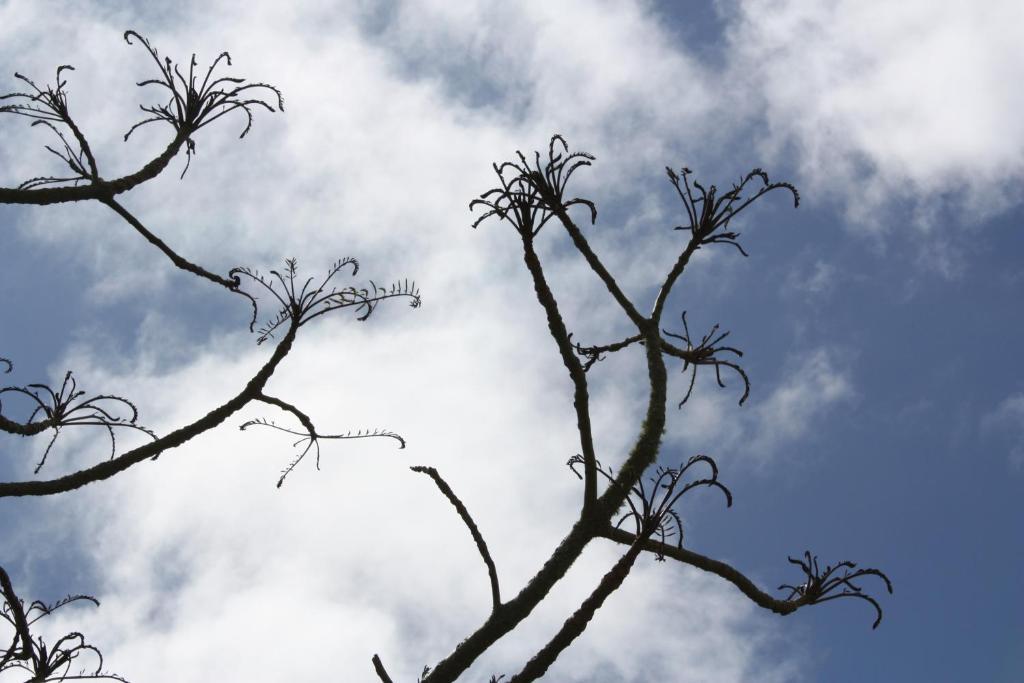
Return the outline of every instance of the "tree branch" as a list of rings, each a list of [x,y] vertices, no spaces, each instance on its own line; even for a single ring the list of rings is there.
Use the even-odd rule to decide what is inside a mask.
[[[759,606],[781,615],[788,615],[807,603],[802,599],[792,601],[777,599],[759,589],[752,581],[739,571],[727,564],[692,551],[648,538],[641,541],[640,545],[642,549],[682,562],[719,576],[733,584],[745,595]],[[605,538],[624,544],[632,546],[637,539],[636,534],[609,526],[600,534]]]
[[[164,151],[137,172],[111,181],[99,180],[86,185],[53,187],[33,189],[0,188],[0,204],[22,204],[41,205],[106,198],[125,192],[159,175],[178,152],[188,138],[189,131],[179,131]]]
[[[640,543],[633,543],[629,549],[602,578],[598,586],[584,601],[571,617],[565,621],[558,633],[526,664],[521,672],[510,679],[508,683],[528,683],[542,677],[557,658],[584,631],[596,612],[610,595],[621,586],[641,551]]]
[[[108,478],[147,459],[156,457],[166,450],[180,446],[195,437],[217,426],[249,402],[258,398],[263,388],[279,364],[291,349],[298,327],[294,322],[273,352],[271,357],[239,394],[201,418],[162,437],[107,461],[52,480],[6,482],[0,483],[0,497],[51,495],[72,490],[93,482]]]
[[[492,596],[492,615],[501,605],[499,585],[496,567],[491,557],[485,541],[477,526],[465,506],[450,487],[433,467],[421,466],[413,466],[409,469],[415,472],[423,473],[431,477],[439,489],[456,509],[461,518],[469,530],[488,571]]]
[[[380,658],[377,654],[373,654],[372,661],[376,673],[382,683],[394,683],[386,671]]]
[[[32,641],[22,601],[15,592],[9,577],[4,568],[0,566],[0,586],[4,600],[10,611],[16,635],[10,647],[4,654],[4,658],[0,662],[0,671],[10,660],[27,660],[32,658]],[[20,639],[20,649],[17,645]]]
[[[104,204],[112,209],[134,228],[149,242],[162,252],[180,269],[211,281],[224,287],[231,291],[236,291],[240,283],[238,278],[227,279],[213,273],[189,261],[178,254],[157,236],[151,232],[123,206],[114,200],[112,195],[98,198]]]
[[[593,271],[597,274],[613,297],[634,324],[641,330],[645,326],[646,320],[623,292],[615,279],[605,267],[591,247],[582,233],[568,215],[566,208],[557,202],[553,208],[556,215],[570,236],[576,249],[582,254]],[[555,198],[546,196],[546,200],[555,201]]]
[[[524,260],[533,280],[535,293],[546,314],[549,330],[555,342],[563,362],[569,373],[574,389],[574,405],[584,464],[584,491],[583,512],[587,512],[597,499],[596,459],[589,408],[589,395],[585,369],[574,353],[570,335],[559,310],[557,302],[547,282],[541,263],[533,245],[533,235],[523,232],[522,237],[524,252]]]

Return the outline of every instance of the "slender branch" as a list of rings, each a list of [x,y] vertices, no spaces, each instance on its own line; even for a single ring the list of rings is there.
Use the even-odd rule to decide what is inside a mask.
[[[9,577],[4,568],[0,566],[0,589],[2,589],[3,597],[11,612],[16,632],[16,638],[0,663],[0,669],[12,659],[25,660],[32,658],[32,642],[22,602],[15,592]],[[20,639],[21,645],[20,649],[16,649],[17,644]]]
[[[621,586],[643,548],[639,543],[634,543],[629,549],[602,578],[596,589],[590,594],[550,641],[528,662],[520,673],[512,677],[508,683],[527,683],[541,678],[558,657],[586,628],[596,612],[610,595]]]
[[[536,297],[546,313],[549,330],[554,339],[563,363],[567,369],[574,387],[574,404],[577,420],[577,425],[584,462],[584,493],[583,512],[587,512],[597,499],[596,458],[589,408],[589,396],[585,369],[575,354],[570,335],[559,310],[557,302],[547,282],[541,263],[533,245],[533,235],[523,233],[522,240],[524,251],[524,260],[533,280]]]
[[[372,658],[372,662],[377,675],[383,683],[394,683],[386,671],[380,658],[377,654],[374,654]]]
[[[319,436],[310,418],[302,411],[295,406],[281,399],[270,396],[260,391],[255,398],[257,400],[279,408],[294,415],[308,432],[309,438],[314,439],[318,438]]]
[[[119,215],[134,228],[149,242],[162,252],[179,268],[220,285],[232,291],[236,291],[240,283],[238,278],[227,279],[213,273],[189,261],[178,254],[157,236],[151,232],[123,206],[114,200],[112,196],[100,197],[101,202],[109,207]]]
[[[652,539],[645,539],[640,544],[643,550],[647,550],[717,575],[733,584],[745,595],[759,606],[781,615],[790,614],[809,602],[802,598],[790,601],[777,599],[761,590],[748,578],[730,565],[689,550]],[[633,545],[638,537],[634,533],[609,526],[600,535],[606,538],[627,545]]]
[[[611,353],[624,349],[635,343],[642,341],[644,335],[640,334],[636,334],[621,341],[605,345],[584,347],[578,343],[575,344],[574,349],[577,355],[584,356],[588,359],[583,365],[583,369],[587,371],[596,363],[603,360],[604,354]]]
[[[279,364],[291,349],[298,328],[297,324],[292,324],[270,358],[239,394],[199,419],[164,436],[107,461],[52,480],[5,482],[0,483],[0,497],[51,495],[76,489],[90,483],[108,478],[136,464],[159,455],[169,449],[177,447],[197,436],[219,425],[249,402],[257,398]]]
[[[585,237],[569,216],[565,208],[559,203],[555,203],[553,210],[570,236],[576,249],[582,254],[593,271],[597,274],[613,297],[630,319],[639,329],[643,329],[647,321],[623,292],[615,279],[609,272],[591,248]],[[557,198],[545,196],[545,201],[555,201]]]
[[[692,255],[700,246],[699,234],[695,233],[691,237],[686,247],[677,260],[663,282],[652,311],[651,318],[657,323],[661,318],[665,304],[674,285],[687,266]]]
[[[488,571],[492,596],[492,613],[499,608],[501,604],[498,578],[495,564],[491,557],[485,541],[477,526],[465,506],[440,475],[435,468],[423,466],[414,466],[409,469],[415,472],[423,473],[431,477],[437,486],[455,508],[470,532]]]
[[[647,328],[645,332],[648,372],[651,389],[644,421],[631,451],[615,482],[599,498],[589,514],[581,516],[537,573],[515,597],[502,604],[477,630],[459,644],[452,653],[433,668],[423,683],[449,683],[456,680],[480,655],[528,616],[565,574],[592,539],[596,537],[623,503],[632,487],[656,458],[665,421],[667,375],[657,340],[656,329]]]

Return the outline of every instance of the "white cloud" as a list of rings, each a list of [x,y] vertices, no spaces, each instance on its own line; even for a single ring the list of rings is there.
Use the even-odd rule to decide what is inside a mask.
[[[989,433],[1000,432],[1010,435],[1011,441],[1008,457],[1010,465],[1017,470],[1024,469],[1024,394],[1018,393],[1009,396],[1005,399],[993,410],[982,418],[981,423],[982,430]]]
[[[907,199],[943,209],[949,196],[963,203],[959,217],[973,223],[1020,200],[1019,187],[1024,168],[1024,93],[1011,85],[1024,79],[1024,56],[1017,30],[1024,20],[1024,7],[1012,0],[979,5],[955,0],[890,3],[743,0],[731,7],[730,45],[735,57],[734,70],[743,74],[751,106],[764,109],[767,148],[792,150],[801,165],[803,187],[837,191],[855,218],[874,227],[887,227],[886,202]],[[919,216],[924,225],[949,220],[948,216]]]
[[[811,264],[795,263],[788,271],[782,284],[781,290],[783,294],[799,294],[806,297],[824,297],[833,291],[838,277],[836,266],[821,259],[817,259]]]

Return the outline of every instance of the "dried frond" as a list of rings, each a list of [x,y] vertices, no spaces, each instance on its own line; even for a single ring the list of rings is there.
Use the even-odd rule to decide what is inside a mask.
[[[50,605],[40,601],[33,601],[26,609],[22,600],[15,594],[7,573],[0,567],[0,583],[2,587],[3,603],[0,607],[0,619],[13,628],[15,633],[10,645],[5,649],[0,646],[0,673],[19,669],[31,675],[29,681],[36,683],[76,680],[102,680],[128,682],[117,674],[103,671],[103,658],[101,652],[94,646],[87,643],[83,635],[77,632],[68,633],[49,646],[45,642],[41,636],[33,636],[28,627],[66,605],[79,602],[88,602],[98,607],[100,603],[90,595],[70,595]],[[83,654],[95,659],[95,668],[91,667],[72,671],[71,667]]]
[[[160,73],[159,77],[137,83],[141,87],[153,85],[167,90],[170,97],[166,105],[139,106],[149,117],[134,124],[124,136],[125,141],[138,128],[151,122],[164,121],[170,124],[176,132],[187,135],[187,154],[190,159],[195,150],[192,134],[226,114],[239,110],[246,115],[246,123],[239,137],[244,138],[252,126],[254,107],[261,107],[270,112],[276,111],[274,106],[253,94],[263,90],[272,93],[278,111],[284,109],[283,98],[279,88],[265,83],[246,83],[243,78],[221,76],[214,78],[214,72],[222,60],[231,67],[231,59],[228,52],[223,52],[212,62],[200,84],[195,53],[191,56],[187,79],[170,57],[161,59],[156,49],[143,36],[130,29],[123,36],[130,46],[134,37],[141,43],[155,62]]]
[[[155,439],[156,435],[153,431],[138,423],[138,408],[129,400],[119,396],[103,394],[85,398],[85,392],[78,389],[72,372],[68,371],[59,390],[55,390],[46,384],[31,384],[24,386],[12,386],[0,388],[0,393],[26,397],[32,403],[32,410],[17,433],[27,434],[52,429],[54,433],[35,469],[35,474],[40,471],[62,428],[74,426],[101,426],[106,429],[111,440],[111,458],[115,456],[116,446],[115,428],[127,428],[142,432]],[[128,415],[117,415],[118,411],[126,411]]]
[[[275,331],[287,324],[303,325],[317,317],[331,311],[344,308],[354,308],[360,321],[366,320],[381,302],[388,299],[403,297],[410,298],[410,305],[414,308],[421,306],[420,293],[414,282],[407,280],[398,281],[388,286],[380,286],[370,279],[368,287],[349,286],[340,288],[333,286],[331,282],[337,274],[350,267],[353,276],[358,272],[359,264],[354,258],[341,259],[335,262],[319,285],[314,286],[312,277],[299,283],[297,259],[290,258],[285,260],[285,267],[283,271],[271,270],[268,277],[253,269],[241,267],[232,269],[228,275],[241,285],[243,279],[256,284],[275,301],[275,311],[259,329],[257,343],[261,344],[274,336]],[[254,309],[250,330],[254,329],[258,315],[257,296],[238,290],[252,300]]]
[[[569,153],[567,144],[562,136],[556,134],[551,138],[547,158],[542,165],[541,152],[535,152],[532,167],[522,152],[516,151],[518,160],[492,165],[500,183],[500,187],[488,190],[470,203],[470,211],[479,205],[488,210],[473,222],[474,229],[491,215],[510,222],[522,236],[534,237],[551,218],[575,205],[584,205],[590,209],[592,223],[596,221],[597,211],[593,202],[580,198],[565,199],[565,190],[570,177],[578,168],[591,165],[595,157],[585,152]]]
[[[739,401],[740,406],[748,399],[750,391],[749,377],[741,366],[733,361],[723,359],[718,355],[726,353],[739,357],[743,356],[743,352],[734,347],[720,344],[731,332],[719,332],[719,325],[715,324],[697,343],[692,340],[684,310],[682,314],[683,332],[678,334],[662,330],[665,335],[680,340],[686,344],[685,349],[678,349],[666,343],[663,347],[667,354],[683,358],[682,373],[690,372],[690,379],[686,393],[678,405],[679,409],[689,400],[694,388],[698,366],[713,366],[717,384],[723,389],[726,385],[722,379],[721,367],[729,368],[739,375],[744,384],[744,390]]]
[[[688,168],[682,168],[680,176],[672,168],[666,167],[667,174],[684,205],[689,222],[689,226],[677,226],[675,230],[688,230],[701,245],[718,243],[729,244],[738,249],[743,255],[748,256],[738,241],[739,233],[728,230],[729,222],[749,205],[772,190],[785,189],[793,195],[794,207],[799,206],[799,194],[795,186],[787,182],[771,182],[765,172],[758,168],[754,169],[720,197],[716,185],[706,188],[695,180],[691,182],[689,177],[693,172]],[[762,186],[751,194],[742,195],[749,182],[760,179]]]
[[[848,597],[864,600],[874,607],[877,615],[871,628],[876,629],[882,620],[883,612],[877,600],[863,592],[861,588],[853,583],[854,580],[869,576],[880,577],[890,595],[893,591],[891,580],[881,571],[873,568],[857,569],[855,563],[848,561],[841,561],[834,565],[828,565],[822,572],[817,557],[806,551],[803,560],[788,557],[789,562],[801,568],[806,580],[799,585],[782,584],[778,589],[791,591],[786,599],[791,601],[797,600],[805,604],[816,604],[831,600]]]
[[[618,529],[626,520],[633,520],[637,537],[654,537],[662,543],[669,543],[673,538],[677,547],[682,548],[684,531],[681,518],[674,508],[675,503],[688,491],[697,487],[717,488],[725,495],[727,506],[732,506],[732,495],[728,488],[718,480],[718,469],[714,460],[706,455],[697,455],[692,457],[683,465],[677,468],[657,466],[654,476],[648,477],[649,487],[640,479],[632,487],[623,504],[628,508],[613,526]],[[684,475],[693,467],[701,462],[710,468],[710,475],[683,483]],[[568,459],[567,464],[578,478],[584,478],[575,467],[586,465],[582,455],[578,454]],[[604,468],[598,460],[596,470],[613,486],[618,486],[612,468]],[[664,561],[664,556],[660,552],[656,556],[659,561]]]
[[[94,159],[87,143],[70,116],[65,88],[67,81],[62,78],[62,72],[74,70],[71,65],[60,65],[56,69],[55,85],[47,85],[42,89],[31,79],[19,73],[14,76],[28,85],[32,91],[10,93],[0,96],[0,101],[11,100],[10,104],[0,105],[0,112],[24,116],[32,120],[31,126],[42,125],[55,134],[61,143],[60,150],[47,145],[46,149],[64,162],[74,174],[68,177],[42,176],[32,178],[20,184],[17,189],[27,189],[69,182],[76,184],[82,181],[98,179],[98,173]],[[75,138],[75,146],[71,144],[60,129],[55,124],[65,126]]]
[[[301,437],[292,444],[292,448],[300,448],[296,455],[282,471],[276,486],[281,487],[287,477],[312,449],[315,453],[316,469],[320,470],[320,440],[347,440],[371,438],[390,438],[398,441],[400,449],[404,449],[406,445],[404,438],[395,432],[381,428],[352,430],[342,434],[319,434],[309,417],[295,406],[281,399],[261,394],[259,400],[278,407],[295,416],[303,426],[301,431],[279,425],[265,418],[257,418],[243,423],[239,429],[243,431],[251,427],[267,427],[288,434]]]

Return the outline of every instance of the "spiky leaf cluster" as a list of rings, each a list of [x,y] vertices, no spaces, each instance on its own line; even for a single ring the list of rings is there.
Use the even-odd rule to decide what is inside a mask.
[[[690,224],[686,226],[677,226],[675,230],[687,230],[703,245],[718,243],[733,245],[745,256],[748,256],[738,241],[739,233],[728,230],[730,221],[760,197],[775,189],[786,189],[793,195],[794,207],[799,206],[799,194],[795,186],[787,182],[771,182],[767,174],[760,168],[755,168],[729,190],[720,196],[715,184],[706,188],[696,180],[690,181],[691,169],[683,167],[679,175],[672,168],[666,167],[667,174],[683,203]],[[751,194],[742,195],[750,182],[759,179],[763,185]]]
[[[374,438],[390,438],[398,441],[400,449],[404,449],[406,445],[405,439],[400,435],[389,430],[378,428],[351,430],[342,434],[320,434],[313,429],[307,418],[301,421],[307,422],[305,432],[281,426],[272,421],[265,418],[257,418],[241,424],[239,429],[243,431],[251,427],[267,427],[288,434],[301,437],[292,444],[292,448],[302,448],[297,454],[281,472],[276,486],[280,488],[287,477],[312,449],[315,454],[316,469],[320,470],[320,447],[319,443],[320,439],[337,440],[344,440]]]
[[[750,380],[744,369],[736,362],[722,358],[719,354],[731,354],[740,358],[744,355],[739,349],[721,343],[731,332],[719,332],[719,325],[715,324],[697,343],[691,338],[685,310],[682,314],[683,333],[678,334],[663,330],[665,335],[679,340],[686,344],[682,370],[683,373],[690,372],[690,379],[687,390],[682,400],[678,404],[680,408],[690,399],[694,388],[698,366],[710,366],[714,367],[716,382],[721,389],[726,386],[722,378],[721,367],[729,368],[739,375],[744,385],[744,390],[739,401],[740,406],[748,399],[750,391]]]
[[[26,397],[34,407],[23,424],[27,427],[40,426],[54,431],[52,437],[35,469],[38,474],[62,428],[74,426],[100,426],[106,429],[111,441],[111,458],[116,450],[115,428],[126,428],[142,432],[155,439],[153,431],[138,423],[138,410],[132,402],[123,397],[107,394],[95,395],[84,399],[86,393],[78,388],[72,372],[68,370],[58,391],[45,384],[35,383],[24,386],[11,386],[0,388],[0,395],[7,394]],[[116,414],[126,410],[127,415]],[[4,407],[0,400],[0,411]]]
[[[178,66],[168,57],[161,59],[157,51],[143,36],[130,29],[123,36],[130,46],[133,37],[139,40],[149,53],[160,72],[160,77],[138,82],[139,87],[154,85],[168,90],[170,97],[166,105],[140,106],[150,117],[134,124],[124,136],[125,141],[138,128],[151,122],[166,121],[178,132],[187,135],[187,152],[189,156],[195,152],[195,145],[190,135],[230,112],[240,110],[246,115],[246,123],[239,137],[245,137],[253,125],[252,107],[260,107],[274,113],[275,107],[260,98],[250,96],[253,91],[265,90],[274,93],[278,110],[284,110],[283,97],[279,89],[266,83],[245,83],[245,79],[225,76],[213,77],[215,70],[222,60],[231,67],[231,58],[228,52],[222,52],[210,65],[201,83],[196,68],[198,64],[194,53],[191,58],[187,78],[183,75]]]
[[[474,228],[492,215],[510,222],[521,235],[533,238],[550,219],[574,205],[580,204],[590,208],[592,224],[596,220],[597,214],[596,206],[590,200],[579,198],[565,199],[564,195],[569,179],[578,168],[591,165],[595,157],[585,152],[569,153],[567,144],[562,136],[556,134],[550,140],[547,160],[542,164],[540,151],[536,152],[532,167],[523,152],[517,151],[518,162],[512,161],[492,165],[500,183],[500,187],[489,190],[470,203],[471,210],[480,205],[488,210],[473,222]]]
[[[0,618],[14,629],[14,635],[10,645],[5,649],[0,646],[0,674],[20,669],[30,675],[29,683],[39,683],[72,680],[104,680],[128,683],[126,679],[116,674],[103,671],[103,657],[98,648],[86,642],[82,633],[71,632],[58,639],[53,645],[48,646],[41,636],[33,636],[28,629],[38,621],[66,605],[87,601],[98,607],[100,603],[90,595],[70,595],[52,604],[34,600],[26,609],[7,584],[4,591],[4,601],[0,613]],[[84,655],[94,659],[95,667],[73,671],[71,667]]]
[[[302,325],[330,311],[345,308],[354,308],[360,321],[366,320],[383,300],[399,297],[410,298],[410,307],[419,307],[421,303],[419,291],[414,282],[406,280],[396,282],[388,286],[380,286],[371,280],[368,287],[347,286],[339,289],[330,285],[333,278],[344,269],[350,268],[352,277],[358,273],[359,265],[355,258],[340,259],[331,267],[322,282],[314,287],[313,278],[308,278],[300,286],[296,279],[298,272],[297,259],[291,258],[285,260],[284,271],[271,270],[268,277],[255,270],[247,268],[234,268],[228,274],[241,283],[242,278],[258,285],[278,303],[277,309],[257,331],[258,335],[257,343],[261,344],[271,338],[278,329],[287,324]],[[258,316],[257,296],[246,294],[253,303],[253,316],[250,328],[254,330]]]
[[[881,570],[870,568],[856,569],[856,563],[849,561],[842,561],[821,570],[817,557],[806,551],[802,560],[789,557],[789,562],[800,567],[804,574],[806,580],[798,585],[783,584],[779,586],[779,590],[790,590],[787,600],[799,600],[807,604],[816,604],[841,598],[856,598],[866,601],[874,607],[877,616],[871,628],[876,629],[882,621],[883,612],[877,600],[863,592],[861,588],[852,582],[856,579],[871,576],[879,578],[883,581],[888,593],[892,594],[893,588],[890,580]]]
[[[629,509],[620,516],[614,526],[619,529],[623,523],[632,520],[637,537],[652,537],[663,543],[675,542],[678,548],[682,547],[684,532],[682,521],[674,506],[684,494],[696,487],[718,488],[725,496],[728,507],[732,506],[732,495],[728,488],[718,480],[718,469],[714,459],[698,453],[678,468],[657,466],[654,475],[649,477],[647,485],[641,477],[631,489],[624,503]],[[697,464],[704,464],[711,470],[708,476],[685,481],[685,474]],[[605,468],[597,461],[597,471],[613,486],[618,486],[612,468]],[[576,454],[566,463],[579,478],[583,478],[575,467],[585,465],[583,456]],[[655,556],[660,561],[664,561],[664,556],[660,553]]]
[[[52,131],[61,142],[61,150],[46,145],[47,150],[62,160],[74,175],[67,177],[45,176],[34,177],[20,184],[17,188],[23,190],[67,182],[76,183],[95,178],[97,174],[95,163],[87,144],[71,118],[68,107],[66,87],[67,81],[62,78],[62,72],[75,70],[71,65],[61,65],[56,68],[55,84],[40,88],[33,80],[22,74],[15,72],[14,77],[29,85],[33,92],[15,92],[0,96],[0,100],[11,100],[10,104],[0,105],[0,112],[24,116],[33,120],[31,126],[43,125]],[[55,124],[67,125],[76,139],[74,147]]]

